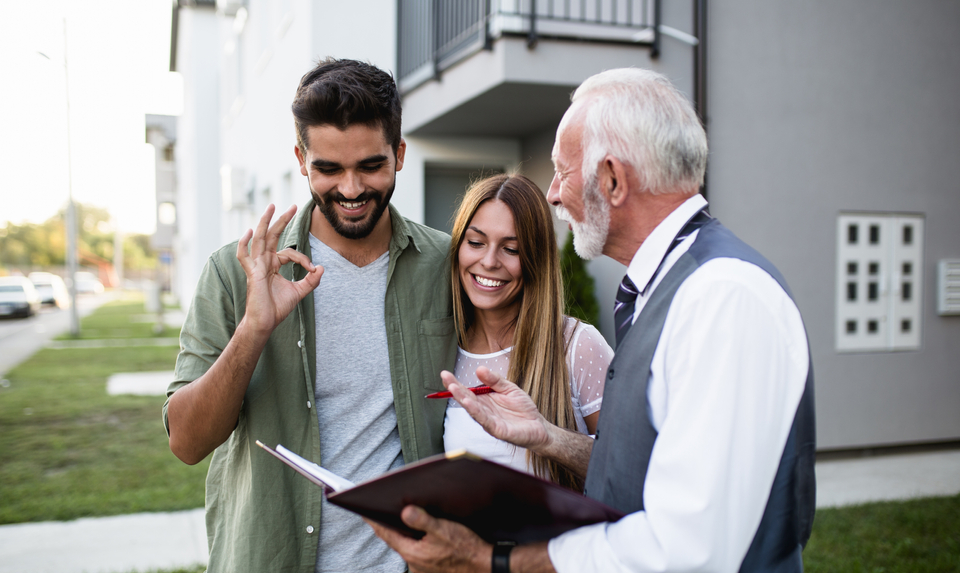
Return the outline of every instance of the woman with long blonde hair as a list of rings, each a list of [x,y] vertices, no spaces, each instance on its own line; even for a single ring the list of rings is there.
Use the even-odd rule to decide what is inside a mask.
[[[594,434],[602,398],[605,373],[614,353],[595,327],[563,315],[563,291],[556,238],[549,206],[542,192],[531,180],[519,175],[498,175],[479,180],[468,189],[454,220],[451,245],[451,278],[459,347],[454,376],[466,387],[481,385],[475,370],[482,365],[512,381],[530,395],[543,417],[557,426],[587,434]],[[455,400],[448,401],[444,430],[445,450],[466,449],[484,457],[527,471],[574,489],[582,489],[582,479],[558,463],[489,436]]]

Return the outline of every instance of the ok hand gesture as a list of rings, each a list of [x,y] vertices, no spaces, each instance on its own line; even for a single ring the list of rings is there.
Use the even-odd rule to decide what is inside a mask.
[[[238,242],[237,257],[247,276],[247,296],[244,320],[253,331],[268,336],[293,309],[299,301],[317,287],[323,273],[323,267],[314,265],[308,256],[292,248],[287,248],[277,252],[280,235],[292,219],[297,209],[296,204],[282,214],[277,221],[270,225],[275,209],[271,203],[266,209],[255,230],[247,230]],[[280,267],[290,261],[300,265],[309,272],[303,279],[293,282],[279,274]]]

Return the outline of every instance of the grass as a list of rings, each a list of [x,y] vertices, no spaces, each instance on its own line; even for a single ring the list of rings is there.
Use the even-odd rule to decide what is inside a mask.
[[[121,298],[98,308],[96,312],[86,317],[82,321],[79,339],[98,339],[172,337],[179,337],[179,330],[166,326],[158,333],[154,332],[156,315],[147,313],[144,308],[143,297],[135,293],[125,293]],[[57,337],[60,341],[74,338],[68,333]]]
[[[0,524],[77,518],[140,512],[202,508],[207,461],[192,467],[181,463],[170,453],[160,415],[164,396],[107,396],[105,388],[108,375],[119,372],[172,370],[178,350],[176,346],[73,349],[44,349],[7,374],[10,386],[0,388],[0,501]],[[82,321],[83,337],[112,338],[153,337],[150,323],[145,323],[146,333],[141,334],[141,324],[129,321],[131,314],[143,314],[142,302],[125,299],[106,305]],[[160,334],[176,336],[176,331]]]
[[[805,571],[809,573],[841,572],[846,573],[933,573],[960,572],[960,495],[951,497],[919,499],[903,502],[872,503],[859,506],[818,510],[811,538],[804,552]]]

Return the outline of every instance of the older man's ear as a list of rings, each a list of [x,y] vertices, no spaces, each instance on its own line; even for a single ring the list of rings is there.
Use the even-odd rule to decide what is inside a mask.
[[[629,171],[627,165],[617,158],[612,155],[607,155],[602,161],[598,170],[598,181],[601,192],[612,207],[620,207],[627,198],[630,186],[628,182]]]

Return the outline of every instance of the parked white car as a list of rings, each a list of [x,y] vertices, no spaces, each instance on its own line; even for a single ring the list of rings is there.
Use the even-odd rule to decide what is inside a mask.
[[[93,274],[89,272],[84,272],[83,271],[75,273],[76,289],[77,294],[98,294],[104,292],[104,286],[100,280]]]
[[[29,274],[29,278],[36,288],[40,296],[42,304],[51,304],[61,308],[65,308],[69,306],[70,302],[69,294],[65,283],[61,277],[53,273],[41,272],[34,272]]]
[[[31,281],[25,277],[0,277],[0,316],[15,316],[28,317],[33,315],[39,310],[41,303],[39,294]]]

